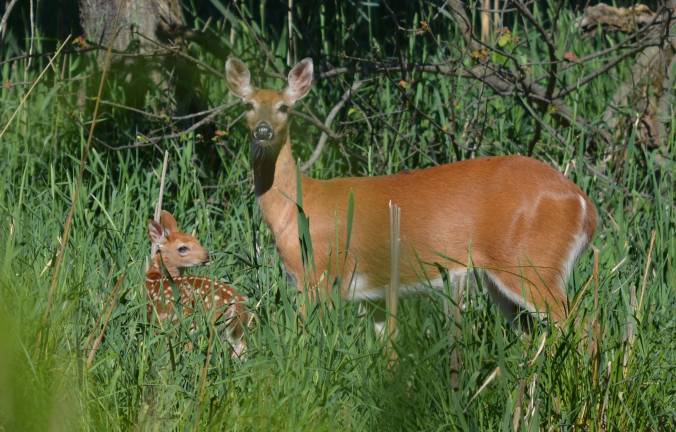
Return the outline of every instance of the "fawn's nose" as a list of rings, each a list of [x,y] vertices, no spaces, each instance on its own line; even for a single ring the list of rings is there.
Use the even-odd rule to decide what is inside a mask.
[[[211,256],[209,252],[207,252],[205,256],[205,258],[203,262],[205,264],[209,264],[211,260]]]
[[[256,126],[253,132],[253,135],[256,140],[263,140],[270,141],[273,137],[273,128],[269,123],[265,121],[260,121]]]

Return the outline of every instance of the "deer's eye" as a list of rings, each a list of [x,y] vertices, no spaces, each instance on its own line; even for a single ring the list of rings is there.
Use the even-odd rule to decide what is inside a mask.
[[[288,105],[284,105],[284,104],[279,107],[278,111],[285,114],[289,112],[290,107]]]
[[[245,110],[249,111],[254,110],[255,107],[254,107],[253,103],[249,102],[244,102],[244,104]]]
[[[188,253],[189,251],[189,247],[185,246],[180,246],[178,249],[179,254],[184,255]]]

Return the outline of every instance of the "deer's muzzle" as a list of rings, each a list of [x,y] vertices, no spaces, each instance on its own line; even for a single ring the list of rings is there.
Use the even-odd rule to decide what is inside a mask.
[[[253,136],[256,140],[261,141],[268,141],[272,139],[274,134],[272,126],[267,122],[263,121],[258,123],[255,128],[253,132]]]

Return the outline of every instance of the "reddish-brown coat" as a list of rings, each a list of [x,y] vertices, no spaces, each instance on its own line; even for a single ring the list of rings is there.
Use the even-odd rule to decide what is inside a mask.
[[[257,197],[266,222],[272,230],[278,250],[287,269],[296,279],[298,288],[330,289],[336,277],[342,277],[341,293],[349,297],[359,290],[358,297],[376,298],[389,281],[389,201],[401,207],[401,286],[410,286],[425,280],[434,280],[440,277],[438,264],[454,272],[471,265],[483,269],[502,296],[519,305],[538,312],[550,312],[553,319],[559,320],[566,316],[565,281],[575,258],[592,238],[597,224],[597,215],[593,203],[574,183],[548,165],[527,157],[515,156],[480,158],[387,176],[338,178],[330,180],[317,180],[302,176],[302,207],[309,220],[316,272],[308,274],[302,265],[297,225],[297,167],[292,155],[286,115],[275,107],[296,102],[289,99],[289,93],[300,99],[307,91],[308,83],[294,84],[292,77],[312,77],[312,62],[305,59],[290,72],[288,87],[280,92],[252,88],[247,67],[235,59],[229,59],[226,69],[230,89],[254,107],[247,114],[247,122],[252,132],[262,123],[273,125],[274,137],[268,141],[252,140],[253,166]],[[349,252],[345,252],[347,206],[350,194],[354,196],[354,214]]]
[[[183,316],[189,316],[196,310],[202,309],[208,314],[213,323],[225,322],[226,336],[233,346],[235,355],[240,356],[245,348],[243,340],[244,328],[249,325],[252,317],[245,305],[247,299],[229,285],[206,277],[182,276],[182,269],[208,262],[208,253],[192,235],[179,231],[171,213],[163,211],[160,224],[149,221],[149,237],[158,249],[146,274],[145,284],[148,297],[147,313],[149,322],[156,316],[161,321],[179,319],[174,306],[181,304]],[[166,269],[167,277],[163,273],[162,268]],[[173,294],[176,289],[178,298]]]

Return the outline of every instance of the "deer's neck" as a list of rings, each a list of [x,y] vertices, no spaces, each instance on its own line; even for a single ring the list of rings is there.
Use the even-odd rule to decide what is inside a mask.
[[[264,157],[253,160],[254,172],[255,192],[264,218],[274,235],[278,248],[283,249],[285,243],[292,244],[297,244],[297,192],[298,172],[291,150],[290,139],[288,135],[277,156],[273,158]],[[301,180],[305,179],[301,175]]]
[[[152,282],[160,280],[163,278],[161,256],[159,252],[155,254],[155,255],[146,273],[146,282]],[[165,267],[173,280],[181,276],[179,269],[171,266],[166,266],[165,262]]]

